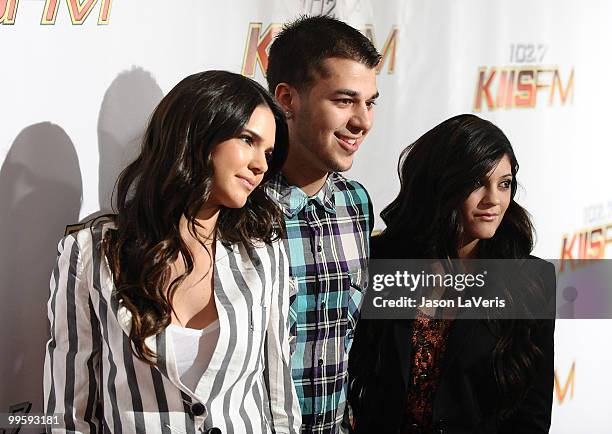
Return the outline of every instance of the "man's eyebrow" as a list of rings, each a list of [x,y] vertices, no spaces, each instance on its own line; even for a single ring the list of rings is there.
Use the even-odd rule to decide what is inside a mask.
[[[361,95],[358,91],[351,89],[339,89],[334,92],[337,95],[345,95],[351,97],[357,97]],[[374,95],[367,99],[370,100],[377,99],[380,95],[378,91],[374,94]]]

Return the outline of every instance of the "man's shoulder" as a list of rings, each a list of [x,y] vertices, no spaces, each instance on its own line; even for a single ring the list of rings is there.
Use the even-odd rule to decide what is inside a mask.
[[[368,192],[360,182],[348,179],[341,174],[336,172],[330,174],[335,191],[336,194],[341,194],[351,196],[351,202],[367,205],[371,202]]]
[[[282,190],[290,187],[280,172],[270,177],[264,184],[264,189],[268,194],[273,193],[280,193]]]

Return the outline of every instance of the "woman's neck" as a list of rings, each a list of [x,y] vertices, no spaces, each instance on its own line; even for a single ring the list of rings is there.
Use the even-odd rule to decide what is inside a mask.
[[[468,241],[462,244],[458,251],[458,257],[461,259],[471,259],[475,258],[476,252],[476,247],[478,243],[479,239],[473,239],[475,240]]]
[[[189,222],[184,215],[181,218],[179,224],[179,231],[182,239],[190,246],[197,244],[211,245],[215,239],[215,232],[220,211],[220,208],[202,208],[197,214],[195,218],[195,228],[190,228]],[[195,230],[194,234],[191,229]]]

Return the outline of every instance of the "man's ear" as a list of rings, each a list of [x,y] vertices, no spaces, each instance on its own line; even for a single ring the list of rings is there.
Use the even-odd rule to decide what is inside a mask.
[[[276,100],[287,115],[288,119],[292,116],[297,108],[298,100],[298,92],[294,87],[287,83],[280,83],[276,86],[274,95]]]

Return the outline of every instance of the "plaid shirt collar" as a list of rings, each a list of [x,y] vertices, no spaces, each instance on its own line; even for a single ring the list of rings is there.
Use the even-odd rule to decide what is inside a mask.
[[[336,210],[334,194],[336,190],[335,181],[338,175],[332,171],[328,176],[323,186],[315,196],[310,197],[302,190],[296,186],[290,185],[282,173],[279,173],[268,181],[266,188],[267,193],[276,200],[287,217],[292,218],[304,208],[310,200],[311,200],[330,214],[335,215]]]

